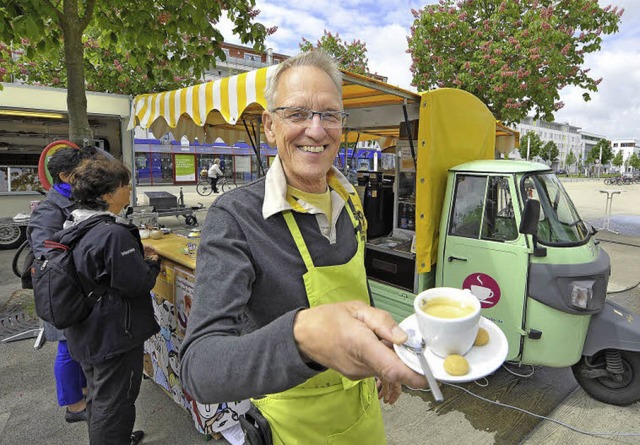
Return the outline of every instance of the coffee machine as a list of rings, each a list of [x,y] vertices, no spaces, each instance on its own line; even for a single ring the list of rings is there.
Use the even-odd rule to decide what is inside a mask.
[[[359,179],[359,185],[365,182],[363,205],[365,215],[368,224],[367,235],[368,239],[388,235],[392,232],[393,228],[394,194],[393,189],[393,179],[384,176],[382,172],[374,171],[370,171],[362,174]]]

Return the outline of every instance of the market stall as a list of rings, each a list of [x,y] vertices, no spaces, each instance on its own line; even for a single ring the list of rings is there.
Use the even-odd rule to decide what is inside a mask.
[[[161,258],[161,270],[152,293],[155,315],[161,327],[161,331],[145,342],[144,367],[144,374],[164,389],[173,400],[191,414],[197,430],[205,434],[215,434],[238,424],[238,416],[246,412],[250,406],[248,400],[211,405],[199,403],[183,391],[180,379],[179,359],[178,355],[181,343],[184,337],[192,300],[195,281],[195,255],[197,247],[197,240],[173,234],[166,234],[160,239],[144,239],[143,243],[154,248]]]

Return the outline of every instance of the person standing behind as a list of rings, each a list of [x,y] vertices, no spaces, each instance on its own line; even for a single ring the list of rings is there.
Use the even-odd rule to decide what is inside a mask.
[[[136,414],[135,404],[141,385],[143,365],[143,343],[160,330],[154,316],[150,291],[154,286],[159,270],[158,256],[152,248],[143,248],[137,228],[118,215],[131,201],[130,170],[119,160],[96,159],[82,163],[73,173],[73,198],[77,208],[71,214],[73,221],[65,224],[66,228],[55,235],[53,240],[63,244],[75,226],[96,223],[73,247],[73,257],[79,278],[85,289],[95,289],[100,285],[108,288],[99,299],[86,319],[65,329],[71,356],[81,364],[88,382],[87,415],[90,445],[138,444],[145,433],[133,430]]]
[[[268,80],[265,93],[268,109],[262,114],[266,139],[279,151],[266,177],[220,196],[209,209],[198,250],[195,293],[181,352],[181,380],[186,391],[201,403],[215,403],[250,398],[270,424],[274,445],[290,444],[383,445],[386,441],[379,400],[393,404],[401,393],[401,383],[424,388],[427,380],[404,365],[388,344],[406,342],[407,336],[387,312],[372,307],[364,263],[366,224],[356,190],[332,164],[339,149],[345,117],[341,97],[341,72],[325,52],[313,51],[285,60]],[[380,377],[379,392],[373,377]]]
[[[210,180],[212,188],[214,193],[218,193],[217,183],[219,178],[223,175],[223,173],[220,167],[220,163],[221,163],[220,159],[216,158],[213,162],[208,171],[208,176]]]
[[[64,222],[68,219],[75,207],[71,199],[71,186],[69,179],[74,169],[85,159],[96,156],[96,149],[92,147],[77,149],[69,147],[64,147],[57,150],[48,161],[48,167],[53,183],[46,196],[33,211],[26,231],[26,235],[33,254],[36,258],[45,254],[49,249],[45,248],[44,241],[51,238],[57,231],[62,230]],[[44,334],[46,340],[51,342],[58,341],[57,353],[54,364],[54,373],[59,406],[66,406],[65,420],[70,423],[86,420],[85,400],[86,380],[80,365],[70,356],[66,339],[62,330],[57,329],[51,324],[44,322]]]

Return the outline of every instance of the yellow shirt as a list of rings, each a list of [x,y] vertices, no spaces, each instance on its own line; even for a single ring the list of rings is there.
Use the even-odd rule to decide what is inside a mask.
[[[329,188],[323,193],[310,193],[302,191],[287,184],[287,200],[292,206],[296,204],[299,199],[306,202],[317,209],[326,216],[328,221],[332,221],[332,209],[331,194]]]

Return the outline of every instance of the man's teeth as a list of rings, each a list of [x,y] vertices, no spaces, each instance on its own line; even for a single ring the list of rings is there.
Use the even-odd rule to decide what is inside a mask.
[[[299,149],[306,152],[311,152],[318,153],[323,151],[323,146],[300,146]]]

